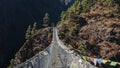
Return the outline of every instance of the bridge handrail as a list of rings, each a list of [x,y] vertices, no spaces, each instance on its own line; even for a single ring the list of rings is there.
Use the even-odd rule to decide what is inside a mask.
[[[52,41],[50,44],[47,48],[43,49],[43,51],[41,51],[34,56],[28,60],[27,60],[24,62],[16,66],[15,68],[18,68],[20,66],[26,65],[27,63],[32,62],[32,60],[34,60],[38,56],[40,57],[40,56],[43,57],[44,55],[42,55],[43,52],[47,51],[47,49],[49,49],[54,43],[53,43],[54,42],[54,38],[56,36],[57,39],[56,40],[57,40],[58,46],[60,46],[66,52],[66,54],[69,54],[71,57],[72,60],[71,62],[69,62],[71,65],[70,65],[70,68],[71,68],[76,58],[79,58],[78,56],[80,56],[80,55],[76,56],[72,53],[68,52],[71,51],[69,48],[64,45],[64,43],[58,38],[57,28],[56,28],[56,31],[55,31],[56,33],[55,33],[56,35],[54,36],[54,33],[53,33],[53,38],[52,38]],[[84,61],[85,64],[88,64],[91,65],[91,67],[93,67],[94,68],[94,66],[89,63],[90,63],[81,59],[82,61]],[[55,28],[53,27],[53,32],[54,32],[54,30]],[[67,49],[67,50],[66,50]],[[68,50],[69,50],[69,51]]]
[[[26,60],[26,61],[19,64],[14,67],[17,67],[25,64],[33,59],[34,59],[34,57],[41,55],[42,57],[41,53],[45,52],[46,50],[50,48],[53,44],[53,39],[52,37],[52,41],[48,47],[39,52],[28,60]],[[53,28],[54,28],[54,27],[53,26]],[[21,50],[21,49],[20,48],[20,50]]]

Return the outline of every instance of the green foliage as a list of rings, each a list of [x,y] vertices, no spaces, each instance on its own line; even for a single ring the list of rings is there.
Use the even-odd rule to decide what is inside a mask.
[[[106,6],[110,7],[114,7],[115,11],[118,12],[120,11],[120,7],[118,3],[116,3],[116,0],[106,0],[103,2],[103,6],[108,7]]]
[[[52,37],[51,33],[48,33],[48,39],[51,39]]]
[[[28,40],[30,38],[31,34],[31,26],[29,25],[26,31],[25,39]]]
[[[48,21],[49,19],[49,14],[47,13],[45,13],[45,15],[43,19]]]
[[[114,8],[115,8],[115,11],[119,12],[120,11],[120,7],[117,3]]]
[[[14,59],[11,59],[10,64],[8,67],[9,68],[14,68]]]
[[[60,18],[61,16],[61,21],[65,20],[65,13],[67,12],[63,11],[62,11],[61,15]]]
[[[31,36],[35,34],[36,26],[37,28],[37,23],[35,21],[32,28],[31,25],[29,25],[26,31],[25,39],[27,40],[30,39]]]
[[[68,8],[66,12],[64,10],[61,14],[61,19],[62,21],[66,20],[70,20],[72,16],[73,17],[75,15],[80,14],[82,11],[82,6],[80,1],[78,0],[76,0],[73,5],[69,8]]]
[[[62,12],[60,18],[61,16],[61,21],[70,20],[76,16],[77,15],[83,12],[88,12],[91,8],[97,1],[98,0],[83,0],[81,3],[80,0],[76,0],[70,8],[68,8],[66,12],[64,11]]]
[[[36,26],[37,28],[37,24],[38,23],[34,22],[31,33],[31,35],[35,34]]]
[[[88,11],[85,9],[88,9],[89,5],[88,7],[89,0],[83,0],[81,4],[82,4],[83,8],[83,12]],[[89,7],[89,9],[90,9],[90,8]]]
[[[77,37],[79,30],[79,26],[75,25],[71,27],[70,31],[70,35],[76,37]]]
[[[82,12],[88,12],[91,8],[97,1],[98,0],[83,0],[81,4],[82,4],[83,9]]]
[[[81,54],[86,55],[86,47],[87,49],[86,45],[81,44],[78,46],[78,50],[82,51],[81,52]]]
[[[82,6],[80,1],[78,0],[76,0],[74,4],[73,4],[69,10],[71,13],[78,14],[82,12]]]
[[[49,19],[49,14],[47,13],[45,13],[45,15],[43,19],[43,24],[44,22],[43,26],[46,27],[48,26],[50,18]]]
[[[82,12],[83,8],[82,4],[79,2],[77,2],[76,10],[76,14],[80,14]]]
[[[115,2],[115,0],[105,0],[103,3],[104,6],[114,6]]]

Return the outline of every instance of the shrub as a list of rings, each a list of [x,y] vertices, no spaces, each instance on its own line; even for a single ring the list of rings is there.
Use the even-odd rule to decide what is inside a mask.
[[[119,12],[120,11],[120,7],[117,3],[114,8],[115,8],[115,11]]]
[[[114,6],[115,2],[115,0],[106,0],[103,2],[103,6]]]

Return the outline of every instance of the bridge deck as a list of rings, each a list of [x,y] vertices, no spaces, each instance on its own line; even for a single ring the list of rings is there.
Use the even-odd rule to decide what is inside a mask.
[[[18,65],[13,68],[95,68],[94,66],[87,62],[82,60],[79,56],[75,56],[72,54],[68,52],[70,51],[66,51],[66,49],[68,50],[70,49],[66,47],[58,37],[58,33],[57,28],[53,28],[53,35],[52,42],[48,48],[41,52],[40,52],[34,56],[30,59],[25,62]],[[79,62],[80,59],[82,62]]]

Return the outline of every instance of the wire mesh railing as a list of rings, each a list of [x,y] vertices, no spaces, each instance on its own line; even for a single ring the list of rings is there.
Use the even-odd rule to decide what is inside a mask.
[[[26,61],[25,62],[18,65],[13,68],[96,68],[88,62],[81,59],[79,55],[77,56],[76,56],[73,54],[72,53],[70,49],[65,46],[62,42],[62,41],[59,40],[57,32],[57,29],[53,28],[53,37],[54,35],[53,39],[54,43],[52,43],[49,47],[44,50],[45,51],[40,52],[34,56],[30,59]]]

